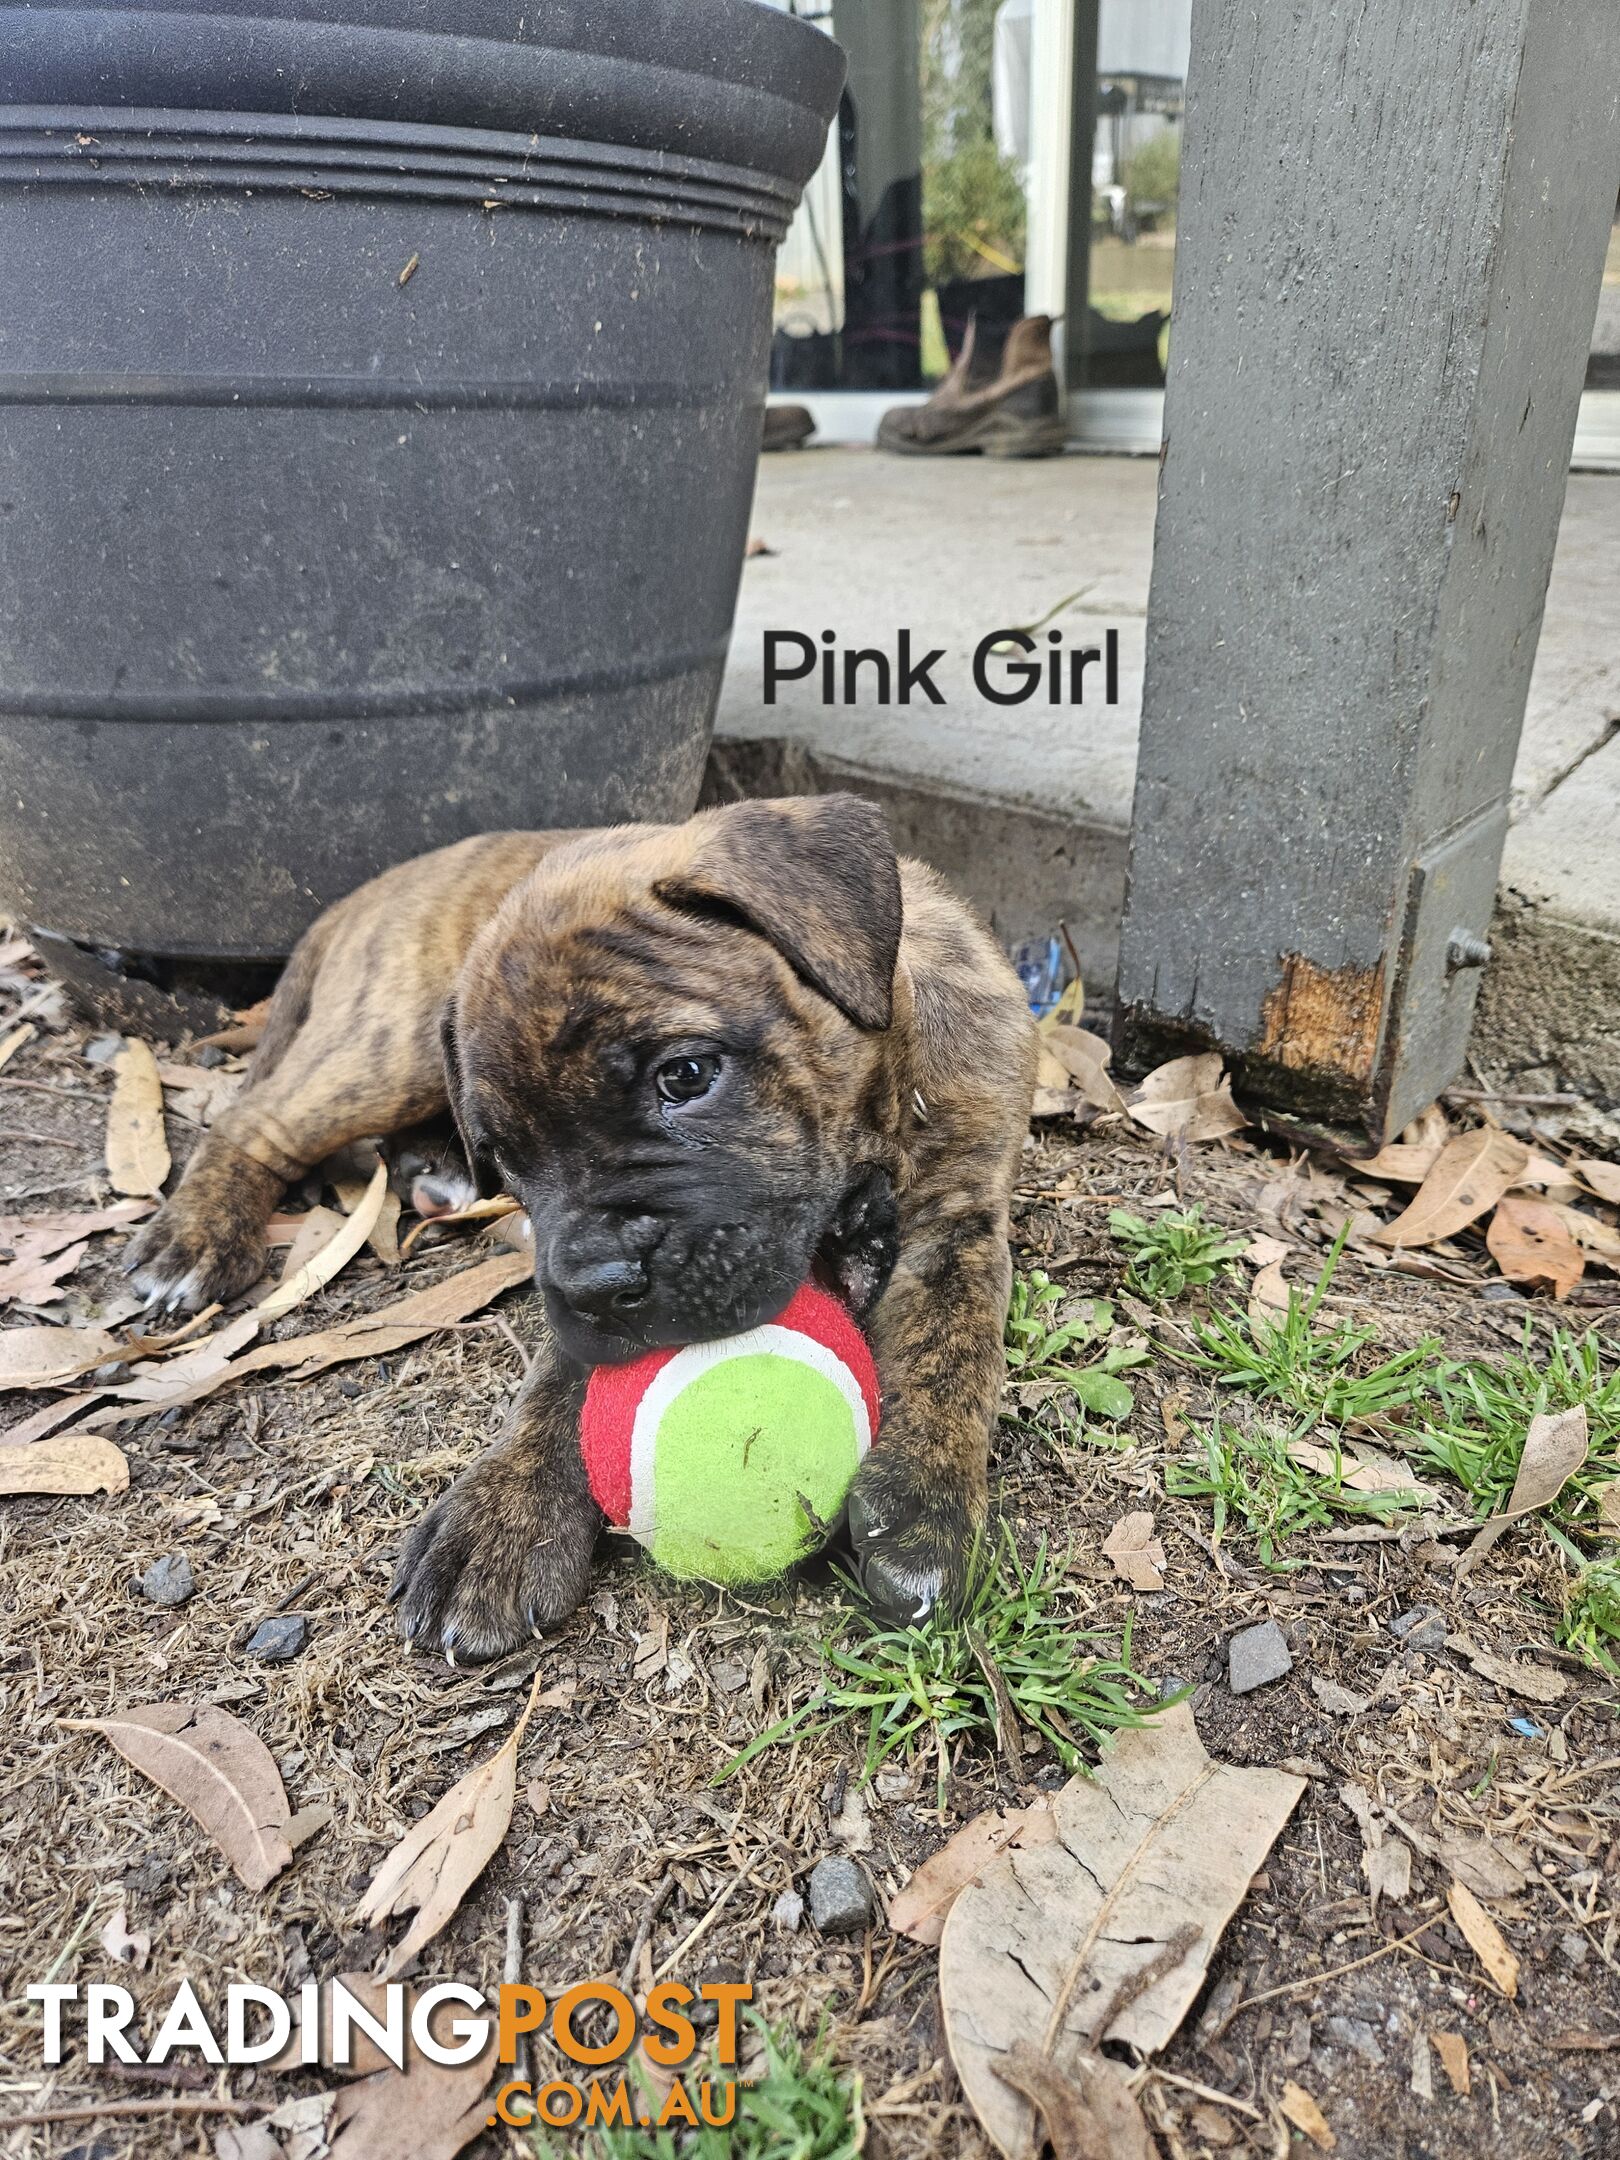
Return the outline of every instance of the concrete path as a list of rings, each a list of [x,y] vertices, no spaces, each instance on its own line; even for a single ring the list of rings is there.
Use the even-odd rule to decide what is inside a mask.
[[[902,461],[858,449],[822,449],[762,459],[752,531],[772,552],[748,560],[719,720],[719,760],[738,785],[814,785],[856,778],[890,803],[906,840],[962,879],[1009,939],[1069,919],[1093,980],[1110,973],[1133,785],[1156,481],[1154,460],[1073,456],[1029,465],[982,459]],[[1576,472],[1571,479],[1515,782],[1515,820],[1504,868],[1502,956],[1481,1017],[1481,1053],[1504,1070],[1560,1077],[1620,1097],[1620,478]],[[947,649],[931,674],[946,702],[877,705],[870,665],[856,706],[822,704],[816,675],[782,685],[774,707],[763,702],[765,632],[837,635],[839,646],[895,650],[899,630],[910,630],[914,654]],[[1037,624],[1041,653],[1056,629],[1066,651],[1118,635],[1118,704],[1102,703],[1102,667],[1086,668],[1082,706],[998,706],[971,680],[972,651],[989,632]],[[991,686],[1013,682],[1002,659],[985,665]]]

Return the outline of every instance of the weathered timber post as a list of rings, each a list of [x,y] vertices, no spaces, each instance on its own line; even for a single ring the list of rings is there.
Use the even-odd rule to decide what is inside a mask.
[[[1194,14],[1143,721],[1119,981],[1122,1055],[1135,1068],[1186,1048],[1219,1047],[1237,1064],[1239,1090],[1271,1113],[1384,1138],[1418,1112],[1461,1068],[1507,822],[1507,797],[1539,630],[1620,166],[1620,6],[1606,0],[1365,0],[1354,8],[1211,0]]]

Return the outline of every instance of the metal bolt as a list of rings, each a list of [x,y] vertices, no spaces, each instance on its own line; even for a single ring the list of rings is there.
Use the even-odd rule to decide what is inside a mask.
[[[1462,928],[1456,928],[1451,934],[1448,944],[1446,957],[1448,974],[1471,968],[1484,968],[1492,959],[1492,948],[1489,942]]]

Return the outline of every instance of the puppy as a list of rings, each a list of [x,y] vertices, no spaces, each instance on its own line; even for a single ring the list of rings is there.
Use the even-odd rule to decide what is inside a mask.
[[[587,1371],[658,1347],[730,1335],[774,1317],[813,1270],[840,1289],[867,1326],[883,1386],[883,1432],[851,1491],[849,1529],[865,1587],[882,1610],[909,1621],[958,1596],[983,1508],[1010,1280],[1007,1210],[1031,1101],[1036,1041],[1020,983],[987,932],[928,868],[897,860],[878,810],[855,797],[743,802],[674,826],[477,837],[389,871],[321,916],[288,963],[244,1090],[198,1148],[175,1195],[137,1238],[131,1268],[151,1298],[188,1307],[236,1295],[262,1273],[265,1225],[286,1183],[351,1139],[402,1133],[450,1109],[477,1189],[511,1191],[528,1211],[548,1332],[503,1434],[411,1531],[393,1584],[405,1635],[462,1661],[492,1658],[563,1619],[584,1597],[599,1517],[586,1486],[576,1431]]]

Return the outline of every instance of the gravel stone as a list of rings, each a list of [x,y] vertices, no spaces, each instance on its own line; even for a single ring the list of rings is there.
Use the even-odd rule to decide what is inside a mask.
[[[191,1564],[184,1554],[163,1556],[150,1565],[139,1580],[142,1593],[150,1602],[161,1607],[176,1607],[184,1604],[194,1595],[196,1585]]]
[[[1228,1683],[1234,1695],[1246,1694],[1285,1676],[1292,1670],[1293,1660],[1281,1630],[1275,1621],[1268,1621],[1246,1628],[1231,1639],[1228,1652]]]
[[[286,1662],[297,1656],[307,1644],[310,1631],[308,1619],[303,1615],[291,1614],[272,1617],[260,1623],[245,1646],[245,1655],[266,1662]]]
[[[1439,1613],[1432,1606],[1418,1605],[1392,1619],[1389,1624],[1389,1631],[1409,1649],[1432,1652],[1443,1648],[1447,1639],[1446,1625]]]
[[[1332,2042],[1357,2054],[1373,2065],[1382,2065],[1385,2060],[1384,2051],[1371,2025],[1364,2020],[1334,2015],[1326,2020],[1325,2031]]]
[[[829,1856],[818,1862],[809,1879],[809,1905],[812,1922],[823,1935],[855,1933],[863,1929],[872,1915],[872,1893],[865,1873],[854,1861],[842,1856]]]

